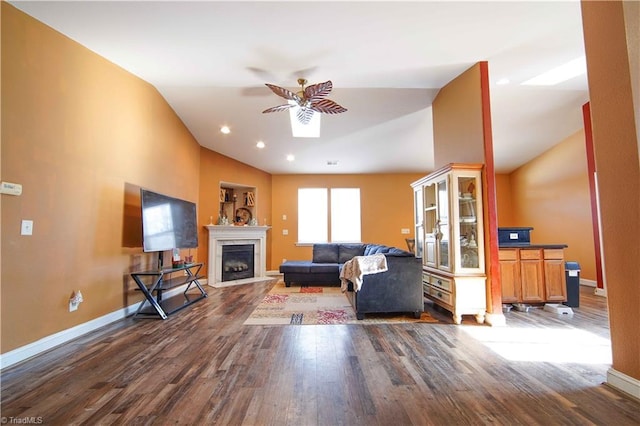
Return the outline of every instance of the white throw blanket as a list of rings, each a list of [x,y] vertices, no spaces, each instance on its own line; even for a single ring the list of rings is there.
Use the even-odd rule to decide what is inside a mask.
[[[341,287],[342,292],[347,291],[348,283],[349,281],[353,283],[355,292],[360,291],[362,284],[363,276],[369,274],[374,274],[384,272],[388,270],[386,258],[383,254],[372,254],[374,255],[362,256],[355,256],[344,264],[340,273]]]

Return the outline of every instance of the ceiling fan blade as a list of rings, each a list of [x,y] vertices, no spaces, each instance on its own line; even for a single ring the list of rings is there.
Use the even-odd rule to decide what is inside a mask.
[[[263,113],[267,113],[276,112],[287,110],[295,106],[296,105],[289,104],[285,104],[283,105],[275,106],[267,109],[263,111]]]
[[[314,112],[312,109],[308,108],[299,108],[296,115],[299,122],[303,124],[309,124],[313,116]]]
[[[335,114],[345,112],[348,110],[330,99],[321,99],[311,102],[310,108],[318,112],[329,114]]]
[[[277,80],[276,76],[272,73],[266,70],[261,68],[249,66],[245,69],[257,76],[260,80],[264,81],[265,80],[269,81],[270,80]]]
[[[270,88],[275,94],[289,100],[293,100],[299,104],[301,103],[301,98],[296,94],[287,89],[274,85],[266,83],[266,86]]]
[[[267,88],[262,86],[254,86],[252,87],[247,87],[241,88],[241,94],[242,96],[251,97],[260,97],[269,96],[273,93]]]
[[[294,81],[298,79],[299,78],[304,78],[308,80],[317,70],[319,66],[313,66],[306,68],[295,71],[290,74],[289,79]]]
[[[325,82],[316,84],[308,86],[304,89],[304,95],[305,99],[313,101],[321,98],[328,95],[332,89],[332,81],[327,81]]]

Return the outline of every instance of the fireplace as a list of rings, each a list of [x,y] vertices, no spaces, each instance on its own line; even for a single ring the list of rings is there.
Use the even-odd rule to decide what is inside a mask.
[[[255,277],[254,276],[254,244],[241,244],[237,245],[222,245],[222,282]]]
[[[207,282],[210,286],[219,288],[234,285],[245,284],[264,281],[266,277],[266,234],[269,226],[240,226],[206,225],[209,233],[208,277]],[[248,264],[248,271],[235,271],[231,277],[224,273],[224,266],[223,253],[229,250],[234,250],[238,247],[252,246],[252,254],[247,251],[240,260],[240,265],[235,265],[236,269],[244,269],[244,264]],[[243,273],[247,274],[245,278],[240,278]],[[230,270],[235,266],[229,265]],[[232,256],[239,256],[235,252]]]

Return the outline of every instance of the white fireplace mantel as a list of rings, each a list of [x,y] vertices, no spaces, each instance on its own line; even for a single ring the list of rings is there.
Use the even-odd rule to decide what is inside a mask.
[[[266,232],[272,227],[268,226],[244,226],[222,225],[205,225],[209,233],[208,276],[208,284],[213,287],[223,287],[253,282],[266,279]],[[254,244],[254,277],[231,281],[222,281],[222,247],[225,245],[239,245],[242,244]]]

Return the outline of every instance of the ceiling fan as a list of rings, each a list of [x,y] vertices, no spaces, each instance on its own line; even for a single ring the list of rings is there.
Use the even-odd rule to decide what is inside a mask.
[[[275,94],[293,102],[265,109],[263,113],[277,112],[287,110],[294,107],[299,107],[296,116],[299,122],[303,124],[308,124],[311,120],[315,112],[330,114],[335,114],[347,111],[348,110],[333,101],[325,98],[331,91],[333,86],[331,81],[306,86],[307,80],[300,77],[297,81],[301,87],[300,91],[296,93],[281,87],[270,84],[266,84]]]

